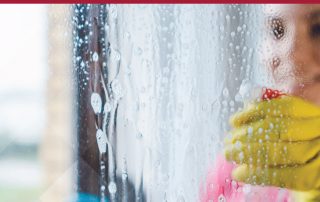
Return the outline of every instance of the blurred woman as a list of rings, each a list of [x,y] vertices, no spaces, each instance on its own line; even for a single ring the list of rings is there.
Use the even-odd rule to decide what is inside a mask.
[[[265,50],[264,55],[267,59],[268,69],[275,83],[276,91],[268,89],[264,91],[262,97],[246,105],[244,109],[236,114],[231,118],[232,133],[232,139],[227,141],[225,151],[226,159],[237,164],[229,163],[219,157],[216,166],[208,178],[205,194],[202,194],[202,201],[320,201],[320,65],[320,5],[267,5],[266,10],[269,34],[264,45]],[[287,188],[281,190],[277,187]]]

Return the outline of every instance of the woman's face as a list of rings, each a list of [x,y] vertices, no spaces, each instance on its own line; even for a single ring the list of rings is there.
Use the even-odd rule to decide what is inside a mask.
[[[271,72],[279,89],[284,89],[290,92],[290,94],[299,96],[320,106],[320,5],[269,5],[266,10],[268,17],[268,38],[266,46],[268,55],[268,61]]]

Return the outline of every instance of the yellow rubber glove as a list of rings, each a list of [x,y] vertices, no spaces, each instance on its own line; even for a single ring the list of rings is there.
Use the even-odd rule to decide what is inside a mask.
[[[231,126],[235,129],[231,130],[232,138],[226,141],[225,155],[228,160],[236,162],[240,166],[233,173],[233,177],[237,180],[245,183],[283,187],[304,192],[303,196],[299,193],[300,201],[320,201],[320,157],[319,153],[320,149],[320,108],[299,98],[291,96],[282,96],[282,97],[264,101],[251,103],[242,111],[234,115],[231,119]]]

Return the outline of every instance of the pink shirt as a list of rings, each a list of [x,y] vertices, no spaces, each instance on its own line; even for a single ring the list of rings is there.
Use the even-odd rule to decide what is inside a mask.
[[[221,156],[218,156],[216,163],[213,167],[208,173],[206,180],[205,188],[202,188],[200,196],[201,198],[201,202],[243,202],[247,201],[260,202],[287,202],[291,201],[289,192],[288,190],[275,187],[268,187],[256,186],[245,184],[232,180],[231,176],[232,170],[237,166],[227,161]]]

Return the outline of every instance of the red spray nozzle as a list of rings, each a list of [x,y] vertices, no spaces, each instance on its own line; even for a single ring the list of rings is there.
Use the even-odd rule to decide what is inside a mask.
[[[268,88],[263,88],[263,93],[261,97],[262,100],[270,100],[276,98],[278,98],[284,95],[285,95],[287,94],[280,92],[282,91],[276,90],[275,90]]]

